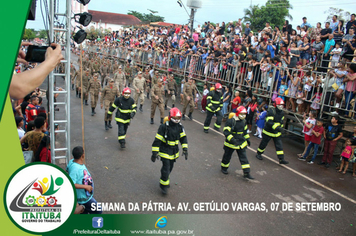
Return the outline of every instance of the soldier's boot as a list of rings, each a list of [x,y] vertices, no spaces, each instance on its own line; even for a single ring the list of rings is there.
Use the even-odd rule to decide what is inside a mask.
[[[246,179],[254,179],[250,174],[248,171],[246,174],[245,172],[243,177]]]
[[[108,123],[109,122],[105,121],[105,130],[106,130],[110,129],[108,127]]]
[[[182,120],[185,120],[185,114],[182,115]]]
[[[78,89],[76,89],[76,97],[78,97]]]
[[[165,118],[161,118],[160,123],[161,124],[163,124],[163,119]]]
[[[130,83],[128,83],[128,87],[131,87]]]
[[[279,164],[289,164],[289,162],[285,160],[284,161],[284,157],[283,159],[279,159]]]
[[[193,119],[191,111],[188,116],[191,121]]]
[[[142,112],[143,112],[143,108],[142,110],[143,105],[141,104],[140,103],[139,111]]]
[[[81,92],[78,91],[79,98],[81,98]]]
[[[226,175],[228,174],[228,172],[226,167],[221,167],[221,172]]]
[[[172,104],[172,108],[176,107],[174,106],[176,105]]]
[[[94,114],[94,108],[92,108],[92,111],[91,116],[94,116],[95,112]]]
[[[168,187],[165,185],[160,184],[160,186],[162,194],[166,195],[167,193]]]
[[[96,114],[95,109],[96,108],[92,108],[94,109],[94,114]]]
[[[88,106],[88,103],[86,99],[85,101],[85,105]]]
[[[150,123],[150,124],[154,124],[154,121],[152,117]]]
[[[147,99],[151,99],[149,97],[149,93],[147,93]]]
[[[74,90],[74,84],[72,84],[71,88],[72,86],[72,90]],[[63,76],[63,78],[64,78],[64,77]]]
[[[111,121],[108,121],[108,128],[112,129]]]
[[[163,109],[167,110],[167,105],[165,103],[165,108]]]
[[[260,160],[263,160],[263,158],[261,154],[256,154],[256,158]]]

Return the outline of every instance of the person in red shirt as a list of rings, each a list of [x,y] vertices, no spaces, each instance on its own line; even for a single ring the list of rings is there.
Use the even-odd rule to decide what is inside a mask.
[[[36,105],[38,105],[38,101],[39,101],[37,96],[32,96],[30,100],[30,104],[26,107],[25,111],[26,117],[26,123],[27,123],[33,120],[37,117],[37,110]]]
[[[306,163],[311,164],[313,164],[316,156],[318,152],[318,148],[321,142],[321,138],[324,131],[322,118],[321,120],[320,118],[317,119],[317,122],[312,131],[312,135],[310,141],[310,142],[304,155],[303,156],[304,160],[308,156],[310,152],[312,147],[314,147],[314,152],[313,156],[311,160]]]
[[[241,102],[241,99],[239,95],[239,91],[236,91],[235,93],[235,97],[232,102],[232,108],[231,106],[232,112],[236,112],[237,107],[238,107]]]
[[[35,161],[37,161],[51,163],[51,158],[50,141],[50,137],[48,136],[44,136],[41,141],[36,153],[35,154]]]

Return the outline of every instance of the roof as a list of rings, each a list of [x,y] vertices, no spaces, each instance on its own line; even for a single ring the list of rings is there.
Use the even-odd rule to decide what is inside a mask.
[[[180,26],[179,24],[176,24],[164,22],[151,22],[150,24],[154,26],[162,26],[166,27],[173,26],[173,25]]]
[[[99,22],[118,25],[134,25],[141,24],[141,20],[140,20],[136,17],[132,15],[121,14],[115,13],[105,12],[89,10],[88,11],[92,16],[92,22]]]

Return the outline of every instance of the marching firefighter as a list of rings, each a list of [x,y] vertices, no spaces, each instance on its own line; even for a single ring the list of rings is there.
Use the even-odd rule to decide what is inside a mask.
[[[265,126],[262,133],[262,139],[260,144],[258,148],[256,158],[262,161],[262,155],[264,152],[267,145],[271,138],[273,138],[275,146],[278,159],[280,164],[288,164],[289,162],[284,159],[284,155],[282,141],[280,136],[283,129],[284,114],[283,110],[282,110],[284,106],[284,102],[282,98],[276,98],[275,103],[275,107],[269,107],[267,113],[265,121]]]
[[[121,148],[125,148],[125,145],[126,141],[125,140],[128,127],[132,118],[135,116],[137,107],[134,101],[131,97],[131,92],[130,88],[124,88],[123,91],[122,96],[116,98],[114,102],[110,108],[108,112],[107,117],[111,116],[114,110],[117,109],[115,120],[117,121],[118,127],[118,141],[120,144]]]
[[[223,106],[222,86],[220,83],[216,83],[215,86],[215,90],[209,92],[208,96],[207,97],[207,107],[206,105],[207,115],[204,124],[204,132],[208,134],[208,132],[212,117],[213,117],[215,113],[217,117],[217,120],[214,125],[214,130],[219,130],[221,126],[221,122],[223,117],[221,110]]]
[[[163,80],[161,79],[159,79],[155,85],[152,88],[151,93],[152,91],[151,98],[152,99],[151,106],[151,119],[150,124],[154,124],[154,117],[157,105],[160,112],[160,116],[161,120],[160,122],[161,124],[163,123],[164,115],[164,99],[163,97],[165,92],[164,89],[163,84]]]
[[[104,106],[105,110],[104,118],[105,126],[105,130],[107,130],[112,127],[111,123],[112,117],[107,115],[110,107],[112,107],[112,105],[116,97],[119,97],[120,95],[118,88],[114,85],[114,79],[110,79],[109,81],[109,85],[108,85],[102,90],[101,99],[101,110]]]
[[[175,107],[176,93],[178,89],[178,87],[176,81],[174,80],[173,73],[169,73],[169,75],[166,86],[167,87],[167,91],[165,103],[165,110],[167,110],[167,105],[169,100],[172,99],[172,107]]]
[[[250,174],[250,165],[246,155],[246,151],[247,145],[250,146],[250,137],[247,131],[247,126],[245,120],[247,112],[245,107],[241,106],[237,108],[235,115],[232,118],[228,119],[225,126],[223,130],[224,136],[225,134],[226,139],[224,143],[224,153],[223,158],[221,164],[221,170],[223,174],[228,174],[227,170],[230,164],[231,156],[236,149],[239,158],[244,175],[244,178],[249,179],[254,179]]]
[[[160,182],[160,187],[163,194],[167,194],[167,188],[169,188],[170,178],[169,178],[173,168],[174,163],[179,156],[179,148],[178,143],[180,142],[182,146],[183,150],[183,154],[186,160],[188,159],[188,144],[186,134],[183,127],[180,122],[182,115],[179,109],[175,107],[171,109],[169,115],[168,120],[164,124],[160,125],[154,141],[152,145],[152,154],[151,159],[154,163],[158,157],[161,157],[162,164]]]

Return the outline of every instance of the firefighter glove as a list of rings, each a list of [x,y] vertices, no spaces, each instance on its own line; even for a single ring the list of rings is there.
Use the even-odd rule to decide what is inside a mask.
[[[157,161],[155,160],[159,158],[158,157],[157,152],[152,152],[151,161],[153,162]]]
[[[184,148],[183,151],[183,155],[185,156],[185,160],[189,159],[188,158],[188,153],[187,148]]]
[[[251,144],[250,139],[245,140],[247,141],[249,147]]]
[[[134,112],[132,112],[130,116],[132,120],[132,117],[133,119],[136,113]]]

